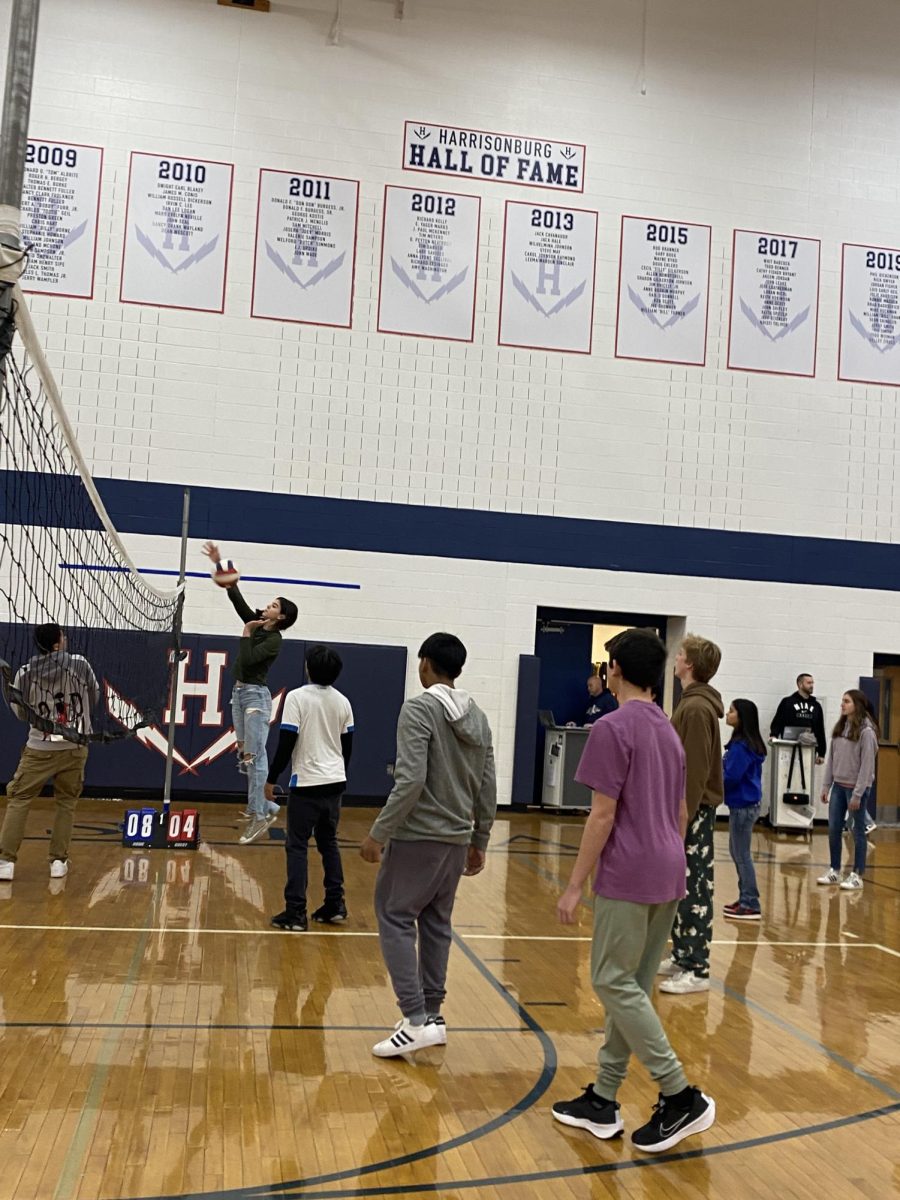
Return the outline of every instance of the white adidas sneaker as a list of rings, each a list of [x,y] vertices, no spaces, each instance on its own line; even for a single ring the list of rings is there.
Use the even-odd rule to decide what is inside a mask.
[[[403,1018],[396,1024],[393,1034],[373,1046],[372,1053],[379,1057],[391,1057],[409,1054],[426,1047],[446,1043],[446,1029],[439,1026],[434,1022],[421,1025],[413,1025],[408,1018]]]

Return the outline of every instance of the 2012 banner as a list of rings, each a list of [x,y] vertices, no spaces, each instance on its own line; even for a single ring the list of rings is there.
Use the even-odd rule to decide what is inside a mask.
[[[260,171],[253,289],[251,316],[347,328],[351,326],[359,185],[358,181],[293,172],[264,169]]]
[[[595,211],[510,201],[506,205],[498,342],[503,345],[590,354],[592,342],[598,215]]]
[[[475,196],[391,186],[385,188],[378,318],[378,331],[472,342],[473,338],[481,199]]]
[[[27,292],[90,299],[93,294],[103,150],[98,147],[61,142],[30,139],[27,144],[21,209],[23,244],[30,247],[22,287]]]
[[[706,360],[711,230],[709,226],[678,221],[623,216],[621,225],[619,285],[616,331],[616,357],[703,366]]]
[[[817,342],[820,240],[754,231],[734,230],[728,368],[733,369],[811,377],[815,375]]]
[[[119,299],[124,302],[223,313],[233,170],[233,165],[206,160],[131,152],[125,238]]]
[[[842,261],[841,306],[838,377],[842,380],[900,386],[900,250],[896,249],[844,243]]]

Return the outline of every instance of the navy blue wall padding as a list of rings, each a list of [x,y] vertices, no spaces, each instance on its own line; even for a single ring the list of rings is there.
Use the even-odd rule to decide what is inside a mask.
[[[538,702],[541,666],[540,659],[535,655],[520,655],[517,692],[516,720],[513,763],[511,803],[515,805],[530,805],[533,801],[535,773],[535,756],[538,728],[536,717]]]
[[[341,655],[345,667],[335,686],[351,699],[355,720],[353,752],[346,795],[348,799],[385,799],[391,788],[397,718],[405,696],[407,651],[405,647],[330,643]],[[237,648],[238,636],[184,635],[184,648],[191,654],[186,673],[188,681],[211,678],[218,683],[208,725],[202,723],[204,704],[203,697],[185,695],[186,724],[176,728],[176,750],[184,761],[176,760],[173,773],[173,793],[177,799],[196,801],[209,796],[246,794],[246,779],[237,772],[234,749],[216,755],[213,761],[203,761],[206,752],[216,753],[216,744],[232,727],[230,701],[233,682],[229,668]],[[152,798],[161,799],[165,758],[159,751],[131,738],[120,742],[91,746],[84,792],[107,795],[141,792]],[[317,639],[303,640],[287,636],[268,678],[273,698],[304,683],[305,650]],[[0,780],[10,780],[26,737],[26,725],[13,717],[6,705],[0,701]],[[220,676],[209,672],[207,654],[218,651],[228,656]],[[122,686],[100,663],[93,664],[102,685]],[[278,741],[279,718],[271,728],[267,749],[271,758]],[[286,769],[280,781],[285,791],[291,775]],[[119,641],[142,635],[111,633]],[[160,726],[159,733],[164,742],[168,727]],[[122,661],[120,645],[112,661]],[[223,597],[223,603],[229,617],[232,611]]]
[[[569,720],[583,725],[585,712],[590,702],[586,684],[592,666],[591,657],[593,634],[593,626],[589,624],[556,625],[562,632],[554,633],[544,632],[538,627],[535,645],[536,654],[540,661],[540,680],[537,710],[551,710],[557,723],[564,726]],[[533,803],[541,803],[542,785],[545,730],[536,724],[536,712],[533,718],[536,727]]]

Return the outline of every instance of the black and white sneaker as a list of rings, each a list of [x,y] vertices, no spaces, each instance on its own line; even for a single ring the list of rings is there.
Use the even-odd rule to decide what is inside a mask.
[[[408,1018],[402,1018],[397,1024],[392,1035],[373,1046],[372,1053],[379,1057],[391,1057],[404,1055],[426,1047],[441,1044],[441,1032],[446,1042],[446,1030],[442,1030],[434,1023],[425,1023],[421,1025],[413,1025]]]
[[[649,1153],[660,1153],[670,1149],[686,1137],[708,1130],[715,1122],[716,1109],[714,1100],[695,1087],[690,1087],[676,1097],[664,1097],[661,1093],[649,1121],[632,1134],[632,1142],[637,1149]]]
[[[345,904],[342,902],[337,905],[326,903],[312,913],[312,920],[318,923],[335,924],[342,923],[347,920],[348,914]]]
[[[592,1085],[588,1085],[582,1094],[574,1100],[554,1103],[551,1110],[553,1118],[563,1124],[573,1127],[585,1129],[596,1137],[602,1139],[610,1139],[622,1134],[624,1126],[620,1116],[618,1103],[604,1099],[595,1093]]]
[[[284,931],[295,932],[303,932],[308,930],[308,923],[306,914],[294,914],[284,911],[271,918],[270,923],[273,927]]]
[[[446,1020],[439,1014],[435,1015],[430,1015],[426,1017],[426,1025],[432,1025],[436,1027],[438,1031],[438,1041],[434,1044],[445,1045],[447,1042]]]

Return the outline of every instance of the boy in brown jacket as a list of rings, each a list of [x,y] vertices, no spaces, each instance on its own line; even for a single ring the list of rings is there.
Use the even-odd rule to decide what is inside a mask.
[[[661,964],[658,973],[667,977],[660,984],[660,992],[679,994],[707,991],[709,987],[709,949],[712,933],[715,810],[723,799],[722,753],[719,722],[724,713],[721,695],[708,684],[720,666],[721,654],[719,647],[708,640],[689,633],[675,658],[675,673],[682,685],[683,694],[671,721],[683,744],[686,758],[686,791],[688,826],[685,842],[687,865],[687,892],[679,904],[672,933],[673,955]]]

